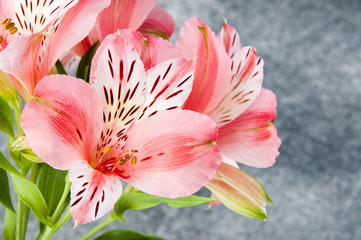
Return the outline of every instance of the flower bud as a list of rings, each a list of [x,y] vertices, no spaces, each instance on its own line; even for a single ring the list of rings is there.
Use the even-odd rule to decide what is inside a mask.
[[[21,155],[31,161],[39,163],[43,163],[43,162],[31,149],[28,142],[27,141],[25,136],[24,133],[19,133],[14,139],[10,147],[11,150],[19,152]]]
[[[221,163],[218,168],[216,174],[211,181],[206,186],[211,190],[214,196],[227,207],[236,212],[243,215],[264,220],[268,219],[265,206],[272,202],[263,188],[254,178],[243,171],[225,163]]]

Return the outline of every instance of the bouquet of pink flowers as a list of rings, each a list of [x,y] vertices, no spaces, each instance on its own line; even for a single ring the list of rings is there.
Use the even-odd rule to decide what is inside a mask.
[[[0,153],[0,179],[1,189],[0,202],[6,207],[3,239],[24,239],[30,210],[38,218],[40,226],[38,239],[49,239],[71,216],[76,226],[102,217],[111,212],[99,225],[81,238],[85,240],[113,221],[124,221],[123,214],[128,209],[141,210],[165,203],[172,207],[189,207],[207,203],[211,206],[221,203],[237,213],[254,218],[267,219],[265,206],[271,201],[262,187],[254,178],[238,168],[237,162],[259,168],[273,166],[280,144],[276,129],[272,123],[276,116],[276,97],[271,91],[262,88],[263,74],[263,61],[252,46],[241,46],[239,34],[226,21],[218,35],[199,19],[192,17],[182,26],[174,47],[168,39],[176,28],[173,19],[166,11],[156,5],[156,0],[22,0],[16,1],[0,0],[0,130],[9,135],[8,143],[10,160]],[[157,239],[153,237],[124,230],[104,233],[96,239],[106,239],[110,236],[122,237],[132,233],[133,239]],[[16,210],[10,195],[8,175],[18,196]],[[192,195],[204,186],[212,192],[209,198]],[[21,100],[27,103],[21,112]]]

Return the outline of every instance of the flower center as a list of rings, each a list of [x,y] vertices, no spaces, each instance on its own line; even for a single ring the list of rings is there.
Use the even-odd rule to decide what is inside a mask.
[[[18,30],[14,22],[12,22],[10,18],[7,18],[1,22],[0,27],[0,51],[2,51],[7,45],[9,41],[9,38],[13,37],[10,35],[14,35],[17,31]]]
[[[115,153],[118,151],[111,152],[112,148],[108,147],[103,150],[103,154],[100,160],[98,160],[97,167],[95,168],[105,174],[112,175],[114,174],[124,179],[125,179],[129,178],[132,174],[134,169],[134,167],[137,162],[137,157],[136,155],[138,151],[136,150],[124,151],[120,154]],[[113,156],[118,156],[116,157]]]

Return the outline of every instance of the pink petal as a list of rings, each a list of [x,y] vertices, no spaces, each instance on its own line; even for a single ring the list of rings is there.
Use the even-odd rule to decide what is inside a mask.
[[[138,53],[139,53],[144,64],[146,70],[152,68],[158,64],[168,60],[180,57],[179,53],[176,50],[169,41],[159,38],[149,37],[145,40],[147,41],[142,40],[142,45],[138,44],[136,48],[137,48]]]
[[[219,131],[219,146],[222,153],[225,157],[229,158],[241,163],[254,167],[263,168],[271,166],[275,163],[275,159],[279,154],[278,149],[280,145],[281,141],[278,137],[276,128],[272,124],[276,116],[276,96],[269,90],[264,89],[254,103],[240,116],[228,124],[221,127]]]
[[[29,45],[32,40],[32,36],[20,36],[11,42],[0,54],[0,69],[7,73],[12,75],[12,78],[14,85],[23,97],[25,101],[29,101],[33,93],[35,87],[34,74],[31,70],[35,68],[33,60],[30,55],[26,55],[30,46]]]
[[[78,161],[72,168],[69,175],[69,178],[72,183],[71,186],[71,209],[70,211],[73,217],[75,224],[84,224],[99,218],[103,216],[112,209],[122,193],[122,184],[119,178],[115,176],[106,175],[90,167],[88,163],[84,161]]]
[[[208,183],[215,173],[217,167],[221,161],[221,157],[215,142],[217,139],[217,126],[209,117],[194,112],[182,110],[173,110],[169,111],[163,111],[152,117],[144,119],[132,128],[128,135],[129,137],[126,145],[126,149],[138,150],[137,155],[137,162],[134,166],[134,172],[126,181],[138,189],[147,193],[160,196],[173,198],[186,196],[195,192]]]
[[[155,6],[143,23],[138,29],[140,32],[147,36],[157,36],[161,37],[165,39],[169,39],[174,31],[175,29],[175,24],[173,18],[162,8],[158,6]]]
[[[256,54],[252,47],[243,47],[240,51],[236,52],[233,58],[231,58],[232,64],[231,66],[233,75],[231,85],[229,86],[227,94],[219,105],[212,112],[210,116],[217,122],[218,126],[222,126],[232,121],[247,109],[255,100],[261,91],[263,78],[263,60],[255,55]]]
[[[70,169],[75,162],[81,160],[90,161],[94,151],[97,139],[99,138],[102,126],[102,110],[99,98],[95,90],[88,84],[81,80],[70,76],[60,75],[50,75],[42,79],[35,90],[34,99],[29,102],[23,111],[21,119],[21,125],[32,150],[45,162],[57,169],[65,170]]]
[[[62,18],[58,26],[53,33],[49,44],[48,51],[47,59],[48,63],[47,63],[48,72],[62,54],[69,50],[76,44],[80,41],[87,36],[90,31],[95,23],[99,12],[110,4],[110,0],[80,0],[77,4],[68,11]]]
[[[183,107],[188,109],[207,114],[216,107],[225,95],[231,80],[231,63],[222,43],[218,40],[213,32],[199,19],[191,18],[183,25],[176,43],[176,47],[182,55],[188,59],[196,59],[196,67],[192,93],[190,95]]]
[[[123,29],[127,28],[133,30],[138,29],[152,10],[156,4],[156,0],[137,0],[117,1],[113,0],[108,8],[104,9],[99,15],[95,27],[98,33],[99,39],[98,40],[102,41],[107,35],[115,32],[119,29]]]
[[[13,1],[5,0],[0,0],[0,17],[1,21],[5,20],[7,18],[11,18],[13,17],[12,14],[14,11],[14,3]]]
[[[220,32],[217,36],[222,42],[229,57],[232,58],[237,51],[238,53],[241,49],[241,45],[239,35],[238,33],[233,27],[229,26],[227,22],[225,22]]]

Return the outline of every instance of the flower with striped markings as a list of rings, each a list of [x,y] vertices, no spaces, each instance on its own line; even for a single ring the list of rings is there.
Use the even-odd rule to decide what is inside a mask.
[[[224,162],[238,168],[237,162],[254,167],[263,168],[272,166],[279,153],[278,149],[281,142],[277,135],[277,131],[272,123],[276,116],[276,97],[270,90],[262,89],[263,73],[263,60],[256,55],[256,50],[250,46],[241,46],[239,35],[234,28],[225,23],[217,37],[200,19],[191,18],[183,26],[175,45],[182,55],[189,59],[197,58],[193,88],[191,93],[182,108],[206,114],[216,121],[219,128],[219,138],[218,143]],[[244,214],[243,206],[226,202],[230,195],[235,196],[234,186],[222,178],[215,177],[211,182],[210,189],[231,209]],[[228,177],[233,178],[237,171],[227,171],[219,175],[217,169],[217,176],[230,174],[234,175]],[[214,191],[214,189],[232,189],[233,192],[221,191]],[[239,191],[238,199],[242,199],[245,193]],[[240,184],[249,185],[249,182],[236,181]],[[244,173],[239,170],[239,179]],[[264,206],[260,207],[260,211],[265,211]],[[220,196],[221,192],[229,194]],[[265,198],[264,203],[269,202]],[[210,204],[220,203],[218,201]]]
[[[158,38],[145,38],[139,33],[128,30],[122,30],[107,37],[99,47],[93,59],[90,75],[90,84],[74,77],[62,75],[53,75],[43,78],[36,87],[34,97],[26,106],[23,112],[21,124],[31,148],[42,160],[57,169],[70,170],[71,192],[71,213],[76,224],[82,224],[100,217],[109,211],[122,193],[121,178],[141,191],[158,196],[173,198],[190,195],[209,182],[214,175],[221,159],[217,144],[217,126],[209,117],[192,111],[179,109],[183,104],[191,91],[194,67],[193,61],[187,61],[181,57],[174,57],[178,54],[168,41]]]

